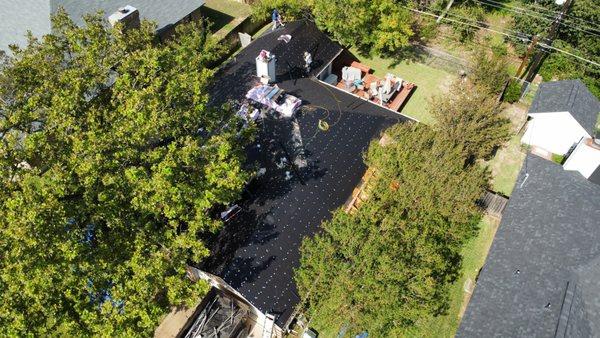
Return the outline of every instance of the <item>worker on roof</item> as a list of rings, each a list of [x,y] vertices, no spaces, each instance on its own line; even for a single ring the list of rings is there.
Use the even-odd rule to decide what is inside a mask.
[[[279,25],[284,26],[286,26],[282,23],[282,19],[277,9],[274,9],[272,13],[272,19],[273,23],[272,30],[273,31],[278,28]]]
[[[312,54],[307,51],[305,51],[303,57],[305,63],[304,67],[306,75],[308,76],[311,70],[311,66],[313,61],[312,58]]]

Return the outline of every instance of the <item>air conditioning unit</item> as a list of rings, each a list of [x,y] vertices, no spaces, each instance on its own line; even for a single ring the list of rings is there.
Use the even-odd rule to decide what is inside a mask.
[[[121,23],[124,29],[139,28],[140,24],[140,20],[139,11],[134,7],[130,5],[125,6],[120,8],[115,12],[108,17],[108,22],[114,27],[117,23]]]

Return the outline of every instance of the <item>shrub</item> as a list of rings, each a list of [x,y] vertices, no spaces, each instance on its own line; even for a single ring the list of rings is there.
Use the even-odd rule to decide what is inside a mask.
[[[484,11],[480,6],[462,6],[450,11],[447,15],[450,19],[461,21],[466,21],[462,18],[469,18],[468,22],[472,25],[463,24],[450,21],[452,27],[454,31],[459,37],[462,42],[466,41],[470,41],[474,38],[475,34],[479,29],[475,27],[485,20]],[[454,13],[457,16],[453,16]]]
[[[507,57],[494,53],[488,53],[484,51],[477,53],[472,61],[472,66],[473,70],[471,76],[472,82],[492,94],[496,95],[500,94],[503,89],[506,82],[510,77],[508,73],[508,62]]]
[[[552,154],[552,161],[558,164],[560,164],[562,165],[565,159],[564,155],[554,154]]]
[[[510,103],[513,103],[519,100],[521,95],[521,87],[519,83],[515,81],[510,81],[510,82],[506,89],[504,94],[503,101]]]

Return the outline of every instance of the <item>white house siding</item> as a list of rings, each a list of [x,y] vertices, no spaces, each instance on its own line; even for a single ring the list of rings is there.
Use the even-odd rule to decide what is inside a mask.
[[[582,140],[568,158],[562,167],[566,170],[574,170],[580,172],[585,178],[589,178],[600,164],[600,149],[588,144],[592,140],[588,139],[586,140]]]
[[[552,113],[530,113],[529,116],[533,118],[528,124],[527,130],[521,140],[522,143],[541,148],[552,153],[562,155],[568,152],[569,149],[583,138],[589,138],[590,136],[586,131],[572,116],[569,112],[554,112]]]

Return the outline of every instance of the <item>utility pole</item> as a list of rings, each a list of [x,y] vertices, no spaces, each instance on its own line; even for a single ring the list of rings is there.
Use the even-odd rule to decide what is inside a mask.
[[[537,44],[539,37],[538,35],[535,35],[532,40],[528,48],[521,64],[516,72],[515,77],[516,77],[520,78],[522,70],[527,63],[531,54],[533,50]]]
[[[556,17],[551,26],[547,37],[548,45],[552,45],[552,43],[555,38],[562,20],[566,14],[573,0],[566,0],[562,7],[561,11]],[[526,83],[532,82],[536,75],[538,70],[546,55],[543,50],[538,50],[536,54],[533,58],[529,68],[522,91],[525,89]]]
[[[440,23],[441,22],[443,18],[447,13],[450,9],[454,1],[455,0],[449,0],[449,1],[444,11],[438,18],[436,21],[436,23]]]

